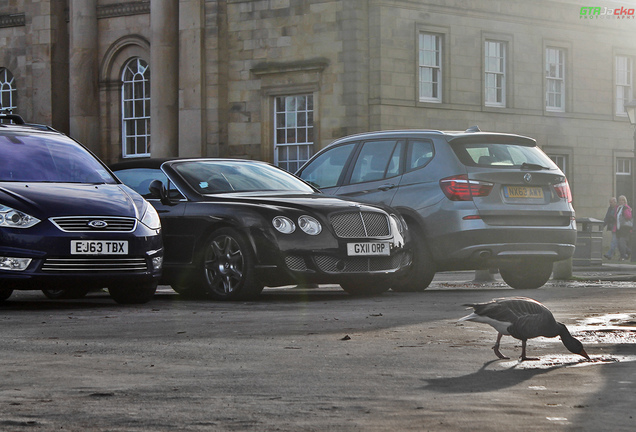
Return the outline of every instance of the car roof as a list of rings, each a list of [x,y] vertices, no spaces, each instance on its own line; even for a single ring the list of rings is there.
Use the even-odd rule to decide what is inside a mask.
[[[450,142],[457,139],[470,138],[511,138],[516,141],[523,140],[531,140],[537,142],[532,138],[515,134],[491,132],[482,132],[476,125],[464,131],[455,131],[449,130],[445,131],[430,129],[413,129],[391,130],[386,130],[367,132],[351,135],[336,140],[329,145],[332,145],[347,141],[373,138],[404,137],[414,137],[424,135],[431,135],[444,136]]]
[[[178,162],[201,161],[217,161],[221,162],[226,161],[230,161],[250,163],[268,163],[263,161],[256,160],[229,158],[215,158],[211,157],[189,158],[149,158],[133,158],[110,164],[109,167],[112,171],[116,171],[125,169],[142,168],[159,169],[164,162]]]
[[[132,158],[130,159],[126,159],[115,163],[109,164],[109,168],[113,171],[136,168],[140,168],[159,169],[162,164],[167,161],[174,160],[174,158]]]
[[[7,130],[27,132],[31,133],[35,131],[46,132],[53,132],[58,134],[65,135],[64,134],[47,125],[31,123],[26,123],[22,117],[16,114],[0,113],[0,131],[3,129]],[[5,120],[4,121],[8,120],[13,123],[5,123],[1,121]]]

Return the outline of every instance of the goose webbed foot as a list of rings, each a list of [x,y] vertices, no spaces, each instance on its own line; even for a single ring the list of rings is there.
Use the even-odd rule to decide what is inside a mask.
[[[496,354],[499,359],[508,359],[510,358],[502,354],[499,350],[497,345],[495,346],[493,346],[494,353]]]
[[[522,343],[522,353],[520,359],[521,362],[526,361],[537,361],[541,359],[537,358],[531,358],[526,356],[526,340],[523,340]]]

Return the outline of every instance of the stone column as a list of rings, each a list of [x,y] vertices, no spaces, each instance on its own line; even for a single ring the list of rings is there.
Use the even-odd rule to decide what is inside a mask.
[[[70,68],[69,73],[70,95],[69,119],[71,136],[81,142],[95,152],[100,154],[100,130],[98,76],[98,41],[96,0],[70,0],[70,53],[69,58]]]
[[[179,63],[179,1],[173,0],[153,0],[151,6],[151,55],[150,64],[151,106],[151,153],[153,157],[175,157],[179,155],[178,141],[179,137],[178,109]]]
[[[205,19],[204,0],[180,0],[180,4],[179,71],[179,157],[198,157],[204,155],[203,149],[206,139],[204,116],[205,102],[205,72],[206,66],[204,41]]]
[[[26,100],[19,102],[18,113],[24,116],[26,121],[51,125],[58,130],[65,132],[69,132],[68,119],[69,108],[68,91],[68,35],[65,19],[65,2],[61,0],[24,0],[24,7],[26,22],[26,39],[25,68]]]

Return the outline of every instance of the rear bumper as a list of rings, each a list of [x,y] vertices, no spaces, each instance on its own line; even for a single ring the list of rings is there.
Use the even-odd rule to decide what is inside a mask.
[[[431,247],[434,259],[442,269],[449,267],[456,269],[473,269],[491,267],[497,267],[502,264],[529,259],[539,259],[554,262],[564,260],[573,256],[576,242],[576,230],[560,228],[533,228],[516,227],[512,228],[485,229],[460,232],[432,239]]]

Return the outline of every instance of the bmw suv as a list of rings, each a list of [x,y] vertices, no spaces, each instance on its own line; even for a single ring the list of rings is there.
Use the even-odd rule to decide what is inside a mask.
[[[162,269],[163,251],[160,220],[156,211],[144,198],[122,183],[90,152],[79,143],[48,127],[25,124],[22,118],[16,115],[0,115],[0,121],[14,122],[0,124],[0,302],[8,299],[14,290],[42,290],[52,295],[62,292],[80,297],[92,289],[108,287],[111,296],[117,303],[146,303],[154,295]]]
[[[327,193],[361,201],[389,205],[402,213],[416,242],[415,262],[410,272],[393,290],[416,291],[426,289],[437,271],[486,269],[498,268],[505,282],[513,288],[537,288],[543,286],[551,276],[553,262],[572,257],[576,241],[575,215],[570,189],[565,175],[539,147],[534,139],[520,135],[481,132],[477,126],[463,132],[447,132],[432,130],[410,130],[369,132],[339,139],[312,157],[296,174],[303,179]]]

